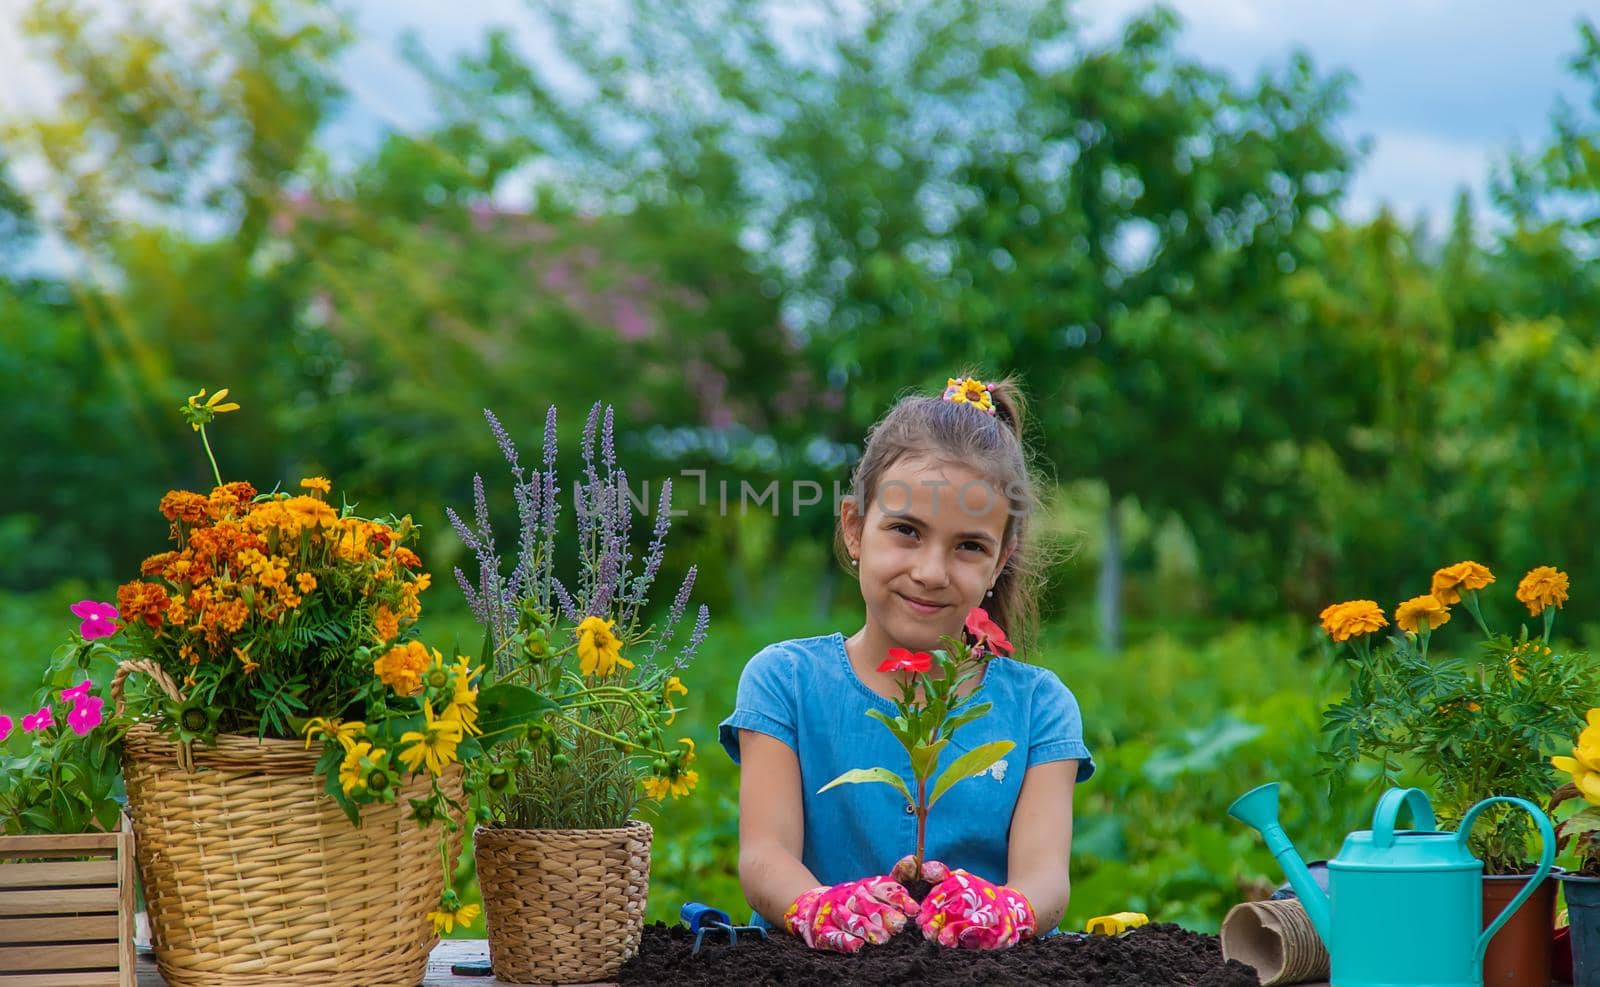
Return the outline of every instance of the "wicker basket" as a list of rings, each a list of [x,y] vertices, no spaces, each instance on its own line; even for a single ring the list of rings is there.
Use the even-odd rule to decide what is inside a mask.
[[[595,830],[530,830],[479,828],[474,835],[477,870],[485,906],[490,958],[495,977],[507,982],[554,984],[590,983],[614,978],[624,962],[638,951],[643,929],[653,831],[647,823],[633,820],[627,827]]]
[[[427,916],[444,888],[435,830],[422,830],[402,811],[407,799],[427,794],[426,778],[408,780],[394,803],[363,806],[361,827],[353,827],[313,771],[319,754],[298,742],[220,734],[214,747],[196,746],[190,753],[144,724],[135,724],[124,738],[124,773],[158,971],[174,987],[248,987],[299,982],[332,985],[418,984],[437,940]],[[173,684],[153,665],[137,661],[120,668],[112,690],[120,705],[122,680],[129,671],[144,671],[175,696]],[[448,796],[461,798],[460,772],[445,775]]]

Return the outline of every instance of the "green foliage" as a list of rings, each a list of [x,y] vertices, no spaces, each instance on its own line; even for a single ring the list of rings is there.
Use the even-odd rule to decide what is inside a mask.
[[[96,696],[93,681],[87,674],[92,667],[105,678],[115,663],[114,654],[103,646],[75,635],[57,648],[31,701],[25,706],[5,704],[0,714],[8,714],[4,739],[0,739],[0,834],[56,833],[61,834],[115,830],[119,825],[121,780],[117,745],[130,722],[113,711],[101,685]],[[23,717],[49,709],[52,724],[30,730]],[[75,687],[87,691],[70,702],[62,697],[62,691]],[[85,715],[77,725],[68,717]]]

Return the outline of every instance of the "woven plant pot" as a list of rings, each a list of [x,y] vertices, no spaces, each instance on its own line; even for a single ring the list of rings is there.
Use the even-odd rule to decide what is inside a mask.
[[[533,830],[477,828],[474,837],[477,871],[484,902],[491,965],[496,979],[515,983],[565,984],[590,983],[614,978],[625,961],[637,952],[642,937],[653,830],[647,823],[635,820],[626,827],[594,830]]]
[[[214,747],[195,745],[190,753],[143,723],[130,727],[123,745],[124,775],[158,970],[172,987],[248,987],[299,982],[327,985],[419,984],[437,938],[427,917],[444,889],[435,829],[423,830],[402,811],[407,799],[427,794],[426,777],[408,780],[393,803],[363,806],[360,828],[354,827],[314,773],[318,752],[293,741],[220,734]],[[159,669],[139,661],[133,670],[149,673],[170,693],[177,692]],[[450,798],[462,797],[458,767],[443,782]],[[119,702],[126,665],[113,684]]]

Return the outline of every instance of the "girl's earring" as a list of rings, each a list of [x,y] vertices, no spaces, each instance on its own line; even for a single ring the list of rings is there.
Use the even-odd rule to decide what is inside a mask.
[[[851,560],[851,564],[853,567],[858,566],[858,559],[852,556]]]
[[[992,587],[986,593],[986,597],[991,597],[994,595]]]

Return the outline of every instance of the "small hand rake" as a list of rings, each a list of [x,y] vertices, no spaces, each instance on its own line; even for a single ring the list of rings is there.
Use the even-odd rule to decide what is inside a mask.
[[[767,939],[767,929],[753,925],[733,925],[728,913],[698,902],[687,902],[680,908],[680,918],[694,935],[694,942],[691,955],[698,955],[706,932],[724,931],[728,933],[730,947],[737,944],[739,932],[754,932]]]

